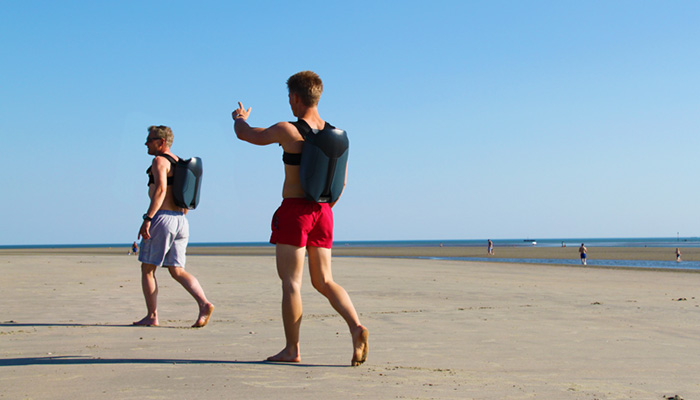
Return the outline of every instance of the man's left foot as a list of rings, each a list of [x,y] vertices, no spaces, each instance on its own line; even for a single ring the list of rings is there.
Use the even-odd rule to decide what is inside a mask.
[[[194,328],[200,328],[206,326],[214,309],[214,304],[209,303],[201,308],[199,316],[196,322],[191,326]]]
[[[369,345],[368,344],[368,335],[369,337],[368,329],[361,325],[352,334],[354,350],[353,357],[351,363],[352,366],[358,366],[365,362],[367,358],[368,354]]]

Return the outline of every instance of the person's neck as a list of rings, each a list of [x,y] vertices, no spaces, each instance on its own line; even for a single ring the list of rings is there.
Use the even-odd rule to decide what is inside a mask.
[[[317,107],[310,107],[303,110],[299,113],[298,118],[303,119],[313,127],[313,125],[317,125],[316,129],[322,129],[325,122],[320,116]]]
[[[170,150],[170,148],[165,147],[157,151],[156,156],[160,156],[164,154],[168,154],[168,155],[172,156],[172,154]]]

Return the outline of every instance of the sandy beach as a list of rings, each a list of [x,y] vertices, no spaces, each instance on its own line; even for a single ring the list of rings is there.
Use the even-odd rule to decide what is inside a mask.
[[[158,271],[160,328],[130,327],[145,314],[138,262],[123,249],[0,251],[0,399],[121,399],[322,398],[345,399],[661,399],[678,396],[687,400],[700,398],[700,274],[687,272],[366,257],[362,255],[391,256],[391,249],[361,250],[337,248],[334,253],[356,256],[334,258],[334,278],[348,290],[364,324],[370,329],[369,361],[360,367],[349,367],[352,349],[347,328],[323,297],[314,291],[306,274],[303,288],[304,314],[301,335],[302,364],[268,364],[260,361],[282,349],[284,339],[280,315],[280,289],[271,248],[241,250],[190,248],[187,269],[197,276],[216,309],[208,326],[198,329],[189,328],[198,313],[193,299],[163,270]],[[606,256],[671,258],[673,249],[606,249]],[[470,252],[470,248],[401,248],[402,256],[421,255],[434,256],[432,252]],[[496,249],[497,257],[508,251],[533,259],[536,249]],[[567,257],[576,256],[576,247],[547,250]],[[697,249],[683,249],[686,261],[698,256]],[[486,248],[472,248],[481,257]]]

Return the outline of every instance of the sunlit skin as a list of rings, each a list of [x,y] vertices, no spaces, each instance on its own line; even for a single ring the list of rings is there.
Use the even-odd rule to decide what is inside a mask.
[[[172,176],[171,163],[163,157],[154,157],[152,164],[152,171],[154,178],[154,183],[150,185],[148,191],[150,202],[147,214],[152,217],[160,210],[176,211],[186,213],[187,209],[179,208],[175,204],[171,189],[167,184],[167,177]],[[169,274],[184,287],[197,302],[199,310],[199,314],[192,327],[204,327],[209,321],[214,309],[214,305],[208,301],[200,284],[196,278],[181,267],[168,266]],[[152,264],[142,263],[141,269],[142,273],[142,287],[147,307],[147,315],[140,320],[133,323],[133,325],[144,326],[158,326],[157,302],[158,286],[155,274],[158,267]],[[145,144],[148,149],[148,154],[153,156],[167,154],[177,160],[177,156],[171,153],[169,147],[162,138],[156,138],[149,135]],[[144,220],[139,230],[138,238],[150,239],[151,221]]]
[[[331,249],[311,246],[299,247],[283,244],[276,244],[277,271],[282,283],[282,313],[286,344],[280,352],[266,359],[271,362],[301,362],[301,355],[299,341],[299,334],[302,318],[302,308],[301,289],[305,253],[308,253],[309,271],[313,287],[327,298],[332,307],[337,311],[346,322],[350,331],[353,348],[351,365],[356,366],[365,362],[369,352],[368,330],[361,324],[357,313],[347,292],[333,280],[331,269]],[[246,109],[240,101],[237,109],[232,112],[235,132],[239,139],[257,145],[280,144],[286,153],[302,153],[303,138],[294,125],[288,122],[280,122],[268,128],[254,128],[247,124],[252,108]],[[297,94],[289,93],[290,106],[295,117],[305,120],[312,129],[323,129],[325,122],[319,115],[317,106],[306,106]],[[305,198],[300,181],[299,166],[293,165],[284,165],[285,175],[282,193],[284,198]]]

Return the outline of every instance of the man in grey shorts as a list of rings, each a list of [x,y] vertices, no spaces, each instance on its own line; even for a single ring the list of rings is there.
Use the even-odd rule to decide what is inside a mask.
[[[174,170],[166,155],[177,161],[178,157],[171,153],[170,148],[174,138],[171,128],[164,126],[150,126],[146,142],[149,154],[155,156],[151,166],[147,171],[150,203],[148,210],[143,216],[143,222],[139,231],[139,238],[143,238],[138,259],[142,262],[142,287],[147,307],[147,316],[132,324],[142,326],[158,326],[157,303],[158,288],[155,273],[157,267],[167,267],[172,277],[182,285],[197,301],[199,309],[199,315],[192,327],[202,327],[207,324],[214,308],[213,304],[208,301],[197,279],[185,270],[186,250],[189,234],[189,225],[185,215],[188,211],[175,205],[171,187],[173,178]]]

